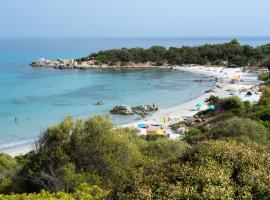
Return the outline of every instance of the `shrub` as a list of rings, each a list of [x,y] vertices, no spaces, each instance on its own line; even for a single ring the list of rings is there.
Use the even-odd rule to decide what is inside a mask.
[[[75,122],[70,118],[65,119],[62,123],[46,130],[39,141],[38,150],[30,155],[29,162],[24,167],[21,173],[22,180],[24,180],[25,190],[30,192],[39,190],[43,188],[49,191],[73,191],[76,186],[82,182],[86,182],[90,184],[97,184],[101,180],[103,185],[108,187],[123,179],[127,175],[128,175],[138,167],[145,163],[145,157],[141,154],[139,146],[131,138],[131,134],[124,129],[114,129],[112,123],[106,117],[100,116],[96,116],[84,121],[79,120]]]
[[[157,140],[149,142],[148,143],[142,151],[143,153],[144,154],[151,158],[154,158],[158,160],[162,160],[166,159],[172,155],[181,155],[189,146],[184,141],[178,140],[162,139],[162,138]]]
[[[209,130],[210,129],[206,126],[199,126],[195,127],[191,127],[185,135],[183,139],[187,142],[193,144],[197,142],[198,140],[199,142]]]
[[[88,200],[101,200],[103,199],[107,196],[108,192],[104,190],[103,190],[97,186],[89,186],[89,185],[85,183],[78,186],[78,187],[75,192],[70,194],[62,192],[50,193],[46,191],[43,190],[39,193],[21,194],[1,195],[0,193],[0,200],[59,200],[75,200],[79,199]]]
[[[244,112],[245,111],[244,107],[245,108],[243,103],[239,97],[233,96],[235,97],[230,97],[220,100],[220,101],[217,105],[217,107],[219,111],[231,111],[235,113],[238,113],[239,114]]]
[[[19,168],[19,166],[15,159],[5,154],[0,153],[0,193],[7,193],[11,192],[14,189],[13,180],[16,175]]]
[[[236,118],[237,117],[230,119],[223,122],[221,122],[214,126],[209,132],[210,133],[206,133],[204,137],[208,139],[213,139],[215,140],[225,138],[234,138],[240,140],[246,138],[259,143],[263,144],[267,144],[267,131],[265,127],[261,124],[258,122],[254,121],[250,119],[246,119]]]
[[[265,72],[261,74],[258,76],[258,79],[262,81],[266,81],[270,79],[270,72]]]
[[[216,96],[212,95],[204,101],[206,102],[207,102],[207,103],[215,105],[216,104],[220,101],[220,98]]]
[[[240,144],[234,141],[207,141],[196,145],[190,150],[181,156],[170,159],[166,163],[156,164],[150,168],[147,168],[142,172],[124,185],[115,189],[110,195],[110,199],[270,199],[269,179],[270,173],[270,155],[267,149],[254,143]]]
[[[270,87],[268,87],[264,89],[263,92],[263,93],[258,103],[258,105],[265,105],[263,106],[268,105],[270,105]]]

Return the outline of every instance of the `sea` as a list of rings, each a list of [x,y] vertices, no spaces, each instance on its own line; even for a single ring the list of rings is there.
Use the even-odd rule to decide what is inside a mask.
[[[214,84],[213,78],[196,74],[174,70],[156,69],[150,69],[133,71],[127,70],[60,70],[45,68],[34,68],[29,65],[32,61],[42,58],[51,59],[70,59],[79,58],[103,50],[126,47],[126,48],[137,47],[147,48],[157,44],[167,47],[195,46],[207,43],[211,44],[228,42],[233,38],[212,38],[207,38],[0,38],[0,151],[20,145],[31,143],[41,135],[43,131],[50,126],[57,124],[67,116],[71,116],[75,119],[85,119],[94,115],[101,114],[107,115],[116,125],[130,122],[139,119],[139,116],[126,116],[110,115],[109,111],[116,105],[123,105],[134,106],[144,104],[155,104],[161,109],[175,106],[197,97]],[[243,44],[254,46],[270,43],[270,38],[236,38]],[[99,100],[104,102],[103,106],[94,105]],[[197,79],[204,79],[201,83],[196,82]]]

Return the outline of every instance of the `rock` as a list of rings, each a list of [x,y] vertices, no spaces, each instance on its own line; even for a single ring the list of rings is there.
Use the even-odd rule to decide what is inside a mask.
[[[209,93],[214,92],[216,91],[213,89],[208,89],[210,90],[206,90],[205,93]]]
[[[179,134],[184,134],[187,130],[187,128],[182,126],[183,127],[180,127],[175,131]]]
[[[133,115],[134,114],[130,108],[128,106],[120,105],[121,106],[115,106],[110,112],[113,114],[130,115]]]
[[[138,105],[140,106],[133,107],[131,108],[134,113],[140,115],[145,115],[151,112],[157,111],[158,109],[159,108],[154,106],[148,105]]]
[[[130,107],[123,105],[119,105],[121,106],[115,106],[110,112],[113,114],[130,115],[135,114],[139,115],[144,116],[150,113],[150,112],[154,112],[158,110],[158,107],[153,106],[149,105],[141,105],[134,107],[130,108]]]
[[[151,68],[155,66],[152,62],[138,63],[131,62],[126,64],[127,65],[121,65],[121,63],[119,62],[113,64],[113,65],[109,63],[100,63],[99,61],[93,60],[86,60],[82,61],[76,60],[62,60],[64,59],[49,60],[42,58],[38,60],[31,63],[30,65],[34,67],[50,67],[58,69],[119,69],[128,68],[132,69],[139,68],[137,69],[147,68]]]

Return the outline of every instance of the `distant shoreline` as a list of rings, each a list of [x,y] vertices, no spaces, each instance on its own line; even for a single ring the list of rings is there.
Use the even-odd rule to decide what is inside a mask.
[[[128,63],[125,64],[127,65],[122,65],[121,63],[117,63],[113,65],[111,65],[103,63],[98,63],[97,64],[95,60],[85,61],[81,61],[81,62],[74,60],[64,60],[60,59],[54,60],[50,60],[41,58],[40,60],[34,61],[30,64],[33,67],[41,67],[59,69],[77,69],[81,70],[100,69],[145,69],[157,67],[152,62],[136,63],[132,62]]]

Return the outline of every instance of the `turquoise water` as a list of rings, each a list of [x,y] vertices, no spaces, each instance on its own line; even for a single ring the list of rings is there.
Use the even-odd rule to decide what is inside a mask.
[[[194,98],[213,85],[212,78],[173,70],[167,70],[157,69],[137,71],[101,71],[57,70],[51,69],[33,68],[29,66],[30,62],[41,57],[50,58],[74,58],[84,56],[92,52],[111,48],[132,47],[148,47],[152,45],[159,44],[166,46],[197,45],[203,43],[216,43],[228,41],[230,39],[109,39],[89,39],[0,39],[0,150],[7,147],[33,141],[48,126],[58,122],[68,115],[78,118],[80,117],[85,118],[95,114],[107,114],[112,107],[116,105],[123,104],[134,106],[140,104],[151,104],[154,102],[161,108],[165,108],[180,104],[189,100],[190,90]],[[120,124],[135,120],[138,116],[125,117],[109,115],[115,123]],[[256,40],[246,39],[246,44],[256,45],[264,43],[270,40],[266,38],[261,38]],[[101,99],[105,102],[105,106],[95,106],[94,103]],[[202,77],[205,81],[198,83],[193,81]],[[15,117],[18,119],[15,123]]]

